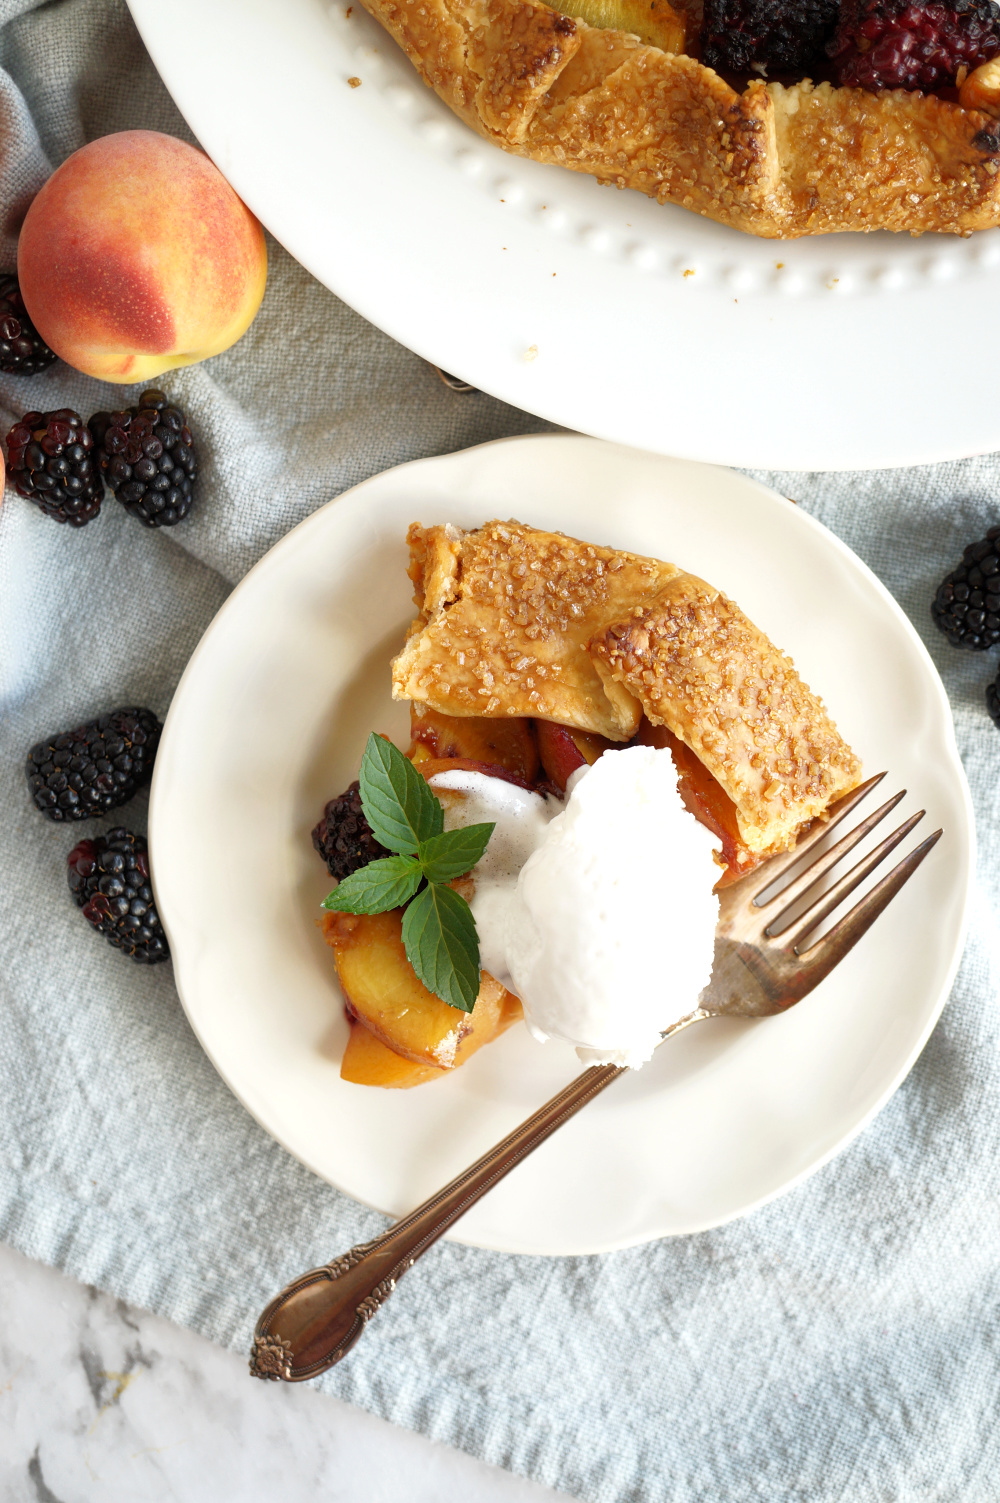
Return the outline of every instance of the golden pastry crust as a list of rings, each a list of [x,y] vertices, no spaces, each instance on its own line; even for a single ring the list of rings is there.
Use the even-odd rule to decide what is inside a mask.
[[[493,522],[474,532],[414,525],[409,534],[418,618],[392,668],[394,697],[415,700],[449,716],[535,716],[625,742],[637,732],[642,716],[667,728],[693,751],[733,802],[746,849],[763,856],[790,845],[799,829],[860,781],[860,762],[838,733],[820,699],[802,682],[791,661],[721,592],[673,564],[589,544],[513,522]]]
[[[790,658],[778,650],[731,600],[696,576],[683,573],[667,583],[658,599],[633,612],[630,619],[610,624],[590,642],[590,654],[603,674],[634,692],[653,725],[665,725],[691,749],[734,802],[741,836],[748,849],[762,856],[789,846],[800,828],[860,781],[860,762],[841,737],[821,701],[800,678]]]
[[[586,648],[593,633],[640,602],[655,599],[664,582],[678,572],[677,567],[508,522],[495,521],[464,535],[449,527],[411,527],[408,537],[419,617],[402,652],[392,663],[393,697],[421,702],[442,713],[455,716],[536,717],[598,733],[616,741],[628,741],[638,730],[642,709],[633,695],[616,682],[606,688]]]
[[[755,80],[740,94],[693,57],[667,53],[624,31],[600,29],[529,0],[364,0],[366,7],[399,42],[428,84],[473,129],[509,152],[591,174],[606,183],[638,190],[761,237],[784,238],[837,231],[878,229],[964,233],[1000,223],[1000,138],[992,115],[916,92],[890,91],[880,94],[805,81],[788,88]]]

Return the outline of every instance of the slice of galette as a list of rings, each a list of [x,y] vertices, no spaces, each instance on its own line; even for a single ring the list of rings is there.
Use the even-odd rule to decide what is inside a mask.
[[[802,681],[792,662],[721,591],[672,564],[509,522],[493,521],[470,533],[446,526],[410,528],[411,568],[418,614],[405,647],[393,664],[393,694],[452,716],[530,717],[597,734],[619,745],[637,737],[654,744],[679,743],[688,805],[728,841],[725,856],[734,877],[793,843],[799,831],[860,781],[860,762],[840,735],[819,697]]]
[[[444,805],[445,817],[464,822],[457,806],[466,795],[441,773],[474,774],[498,792],[502,786],[522,790],[538,813],[547,803],[537,794],[563,793],[575,770],[629,744],[670,747],[683,800],[692,814],[718,838],[719,886],[740,877],[769,856],[792,845],[802,829],[860,782],[860,763],[792,662],[719,590],[673,564],[511,522],[492,521],[470,532],[448,525],[411,527],[408,538],[417,615],[392,669],[393,695],[411,702],[411,742],[407,755]],[[340,1074],[349,1082],[401,1089],[442,1077],[522,1017],[520,1000],[483,965],[480,993],[470,1014],[458,1011],[423,987],[406,956],[399,908],[383,914],[326,913],[321,925],[332,948],[352,1025]],[[341,879],[386,853],[372,841],[356,785],[328,804],[313,839],[332,876]],[[472,901],[483,865],[453,884]],[[561,807],[549,798],[548,819]],[[503,878],[516,884],[519,866]]]

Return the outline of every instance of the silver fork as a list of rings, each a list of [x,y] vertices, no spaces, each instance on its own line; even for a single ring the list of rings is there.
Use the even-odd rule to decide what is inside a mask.
[[[712,977],[695,1010],[664,1031],[661,1041],[698,1021],[719,1015],[762,1017],[785,1011],[812,990],[848,953],[904,885],[940,837],[941,829],[928,837],[886,875],[824,935],[808,944],[809,937],[912,830],[926,811],[912,815],[827,890],[819,890],[825,876],[898,805],[906,790],[891,798],[769,896],[769,890],[788,873],[886,777],[884,772],[862,784],[807,830],[793,850],[775,857],[722,892]],[[480,1198],[543,1141],[625,1071],[621,1066],[600,1065],[589,1068],[451,1183],[377,1237],[298,1277],[269,1303],[256,1324],[250,1366],[253,1376],[288,1381],[310,1380],[340,1361],[351,1349],[404,1272]]]

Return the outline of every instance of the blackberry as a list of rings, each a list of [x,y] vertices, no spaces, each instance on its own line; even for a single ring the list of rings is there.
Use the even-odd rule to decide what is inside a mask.
[[[989,648],[1000,642],[1000,525],[988,530],[985,538],[965,548],[962,563],[947,575],[938,588],[930,612],[935,623],[953,645],[979,650]]]
[[[839,0],[705,0],[701,38],[702,60],[706,65],[723,72],[741,74],[752,71],[778,73],[800,73],[823,58],[824,46],[836,23]]]
[[[183,411],[170,404],[166,396],[156,389],[142,393],[138,405],[121,411],[95,414],[89,425],[95,443],[102,476],[127,511],[150,527],[173,526],[185,517],[191,508],[197,467],[192,435]]]
[[[988,685],[986,692],[986,704],[989,715],[995,724],[1000,728],[1000,672],[999,670],[995,680]]]
[[[114,828],[104,835],[81,841],[68,855],[68,877],[71,894],[86,919],[115,946],[139,963],[152,964],[169,958],[169,950],[155,906],[151,887],[146,839],[123,828]]]
[[[27,756],[26,773],[34,804],[49,819],[57,822],[82,820],[104,814],[128,802],[140,788],[150,781],[155,754],[163,726],[148,708],[123,708],[103,715],[72,730],[48,736],[32,747]]]
[[[960,66],[970,71],[1000,52],[1000,5],[991,0],[872,0],[843,0],[837,28],[826,48],[840,84],[858,86],[873,92],[889,89],[931,90],[954,85]]]
[[[7,434],[7,471],[19,494],[35,502],[44,513],[55,520],[76,527],[85,525],[99,514],[103,495],[103,485],[94,461],[92,435],[79,415],[68,408],[46,413],[33,411],[26,414]]]
[[[375,839],[362,807],[359,781],[354,781],[344,793],[326,803],[322,818],[312,832],[313,845],[326,864],[331,875],[339,881],[370,862],[392,854]]]
[[[41,338],[27,313],[16,276],[11,274],[0,275],[0,372],[30,377],[47,368],[58,358]]]

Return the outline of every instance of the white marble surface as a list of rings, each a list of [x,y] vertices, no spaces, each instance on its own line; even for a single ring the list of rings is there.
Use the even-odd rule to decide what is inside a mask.
[[[197,1335],[83,1286],[0,1245],[0,1503],[103,1503],[131,1498],[139,1503],[225,1503],[270,1497],[293,1503],[493,1503],[555,1503],[565,1497],[408,1432],[308,1388],[253,1382],[243,1358],[215,1347]]]

